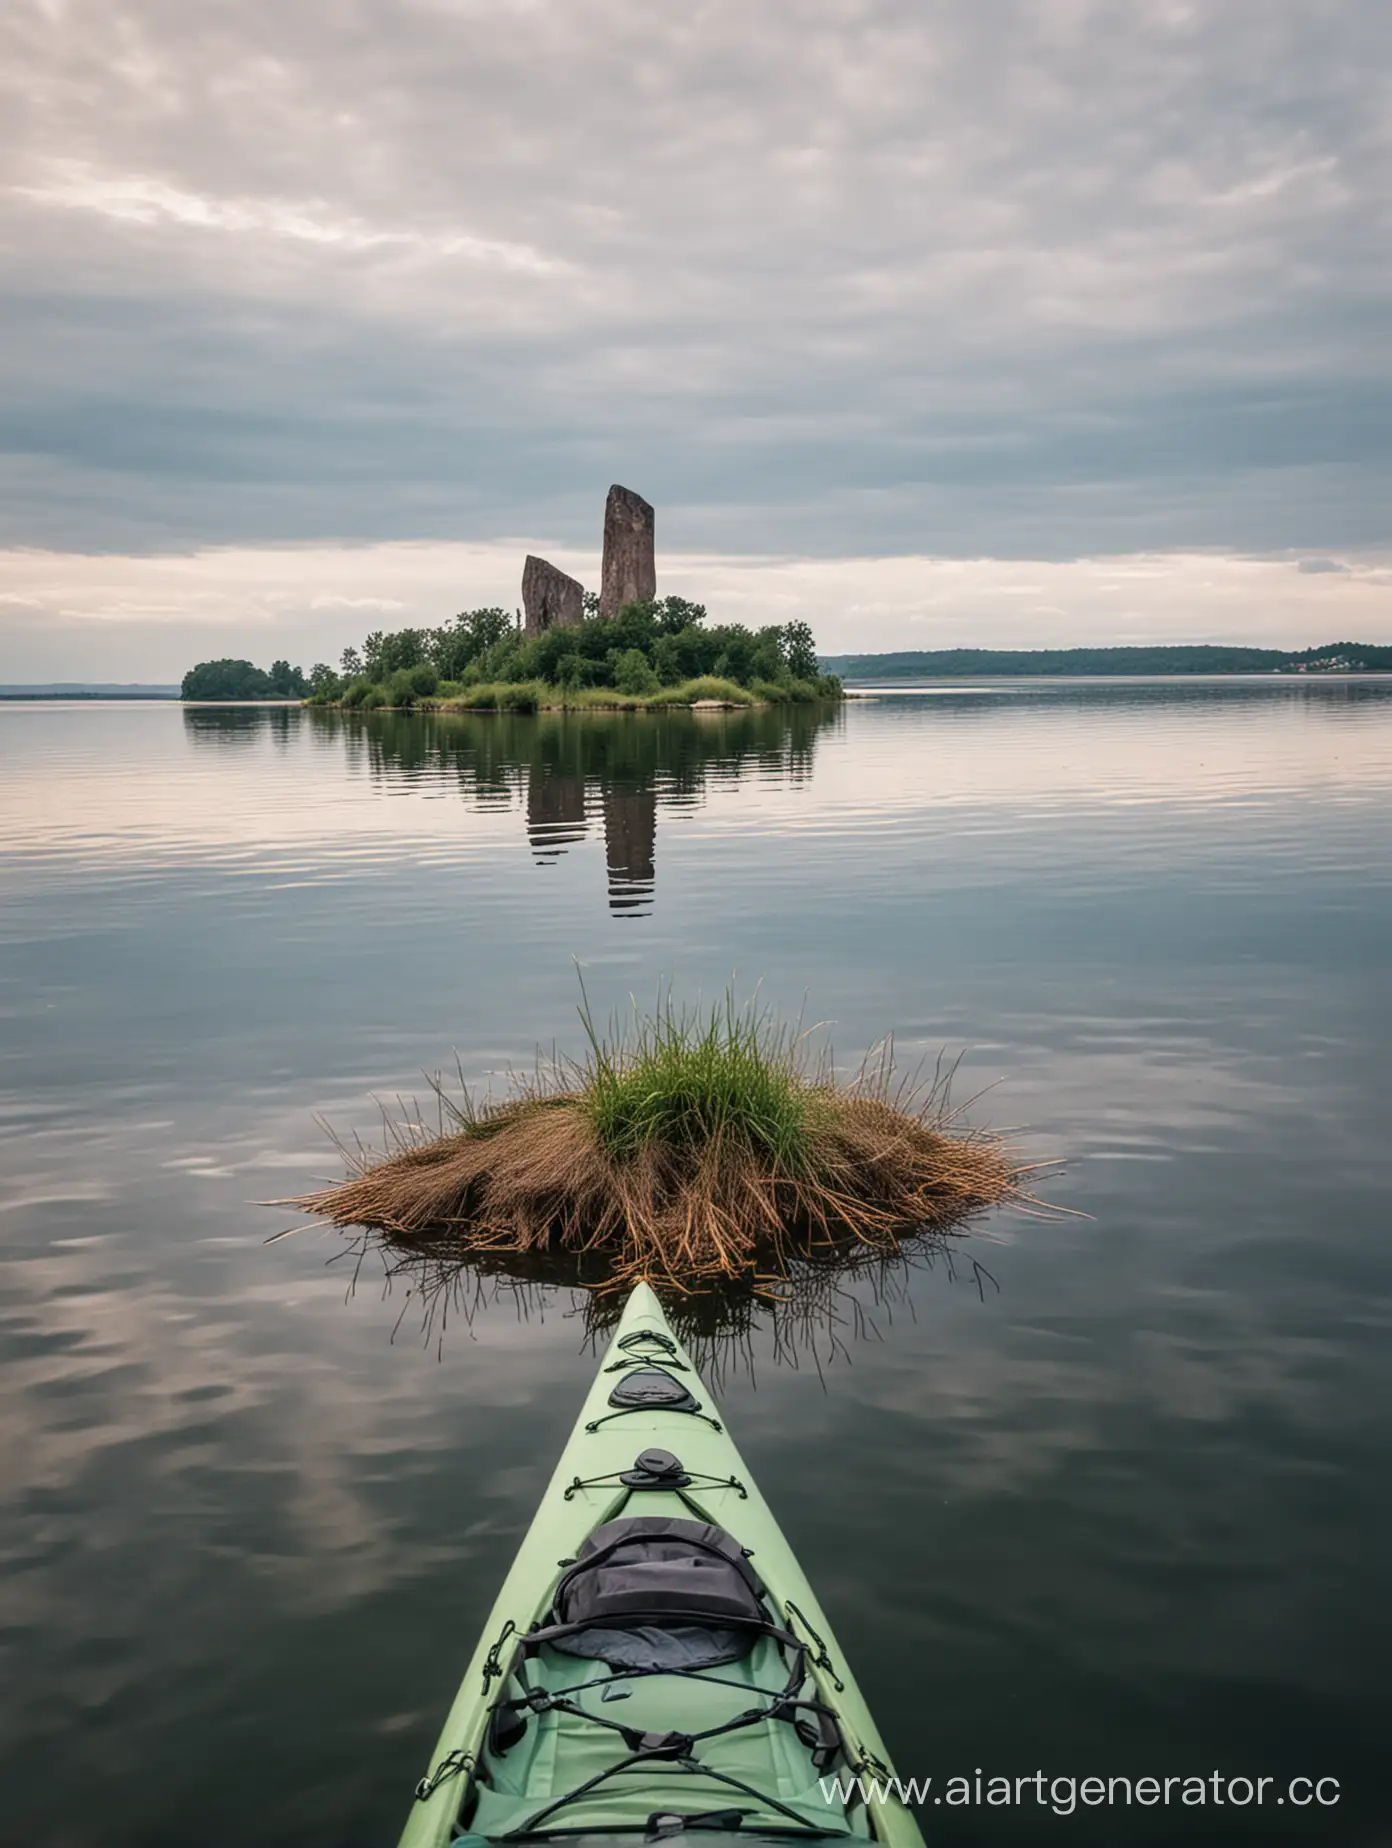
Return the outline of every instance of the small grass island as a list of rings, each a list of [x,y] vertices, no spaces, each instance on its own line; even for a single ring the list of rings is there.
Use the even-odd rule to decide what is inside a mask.
[[[281,1202],[339,1227],[375,1230],[397,1249],[495,1267],[541,1259],[590,1261],[588,1287],[603,1292],[643,1278],[681,1293],[733,1282],[774,1287],[806,1263],[857,1265],[869,1255],[900,1256],[926,1238],[940,1241],[994,1206],[1025,1200],[1025,1168],[994,1133],[963,1130],[940,1079],[924,1084],[896,1080],[890,1044],[869,1059],[850,1083],[838,1082],[829,1054],[813,1057],[805,1033],[779,1024],[754,1001],[741,1008],[731,994],[707,1013],[675,1008],[670,998],[601,1034],[582,1006],[588,1051],[577,1061],[558,1060],[498,1102],[449,1097],[436,1079],[442,1114],[436,1134],[414,1117],[393,1127],[385,1151],[346,1150],[350,1175],[336,1184]]]

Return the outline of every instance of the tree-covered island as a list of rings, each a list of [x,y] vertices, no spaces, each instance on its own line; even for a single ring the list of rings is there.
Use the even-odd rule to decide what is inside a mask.
[[[649,708],[702,705],[747,706],[840,699],[841,681],[820,670],[812,631],[802,620],[753,630],[737,624],[708,624],[706,607],[680,596],[656,596],[655,510],[639,493],[614,483],[605,503],[600,592],[594,593],[546,559],[528,555],[522,571],[522,603],[515,620],[500,606],[465,611],[438,627],[376,632],[342,654],[339,670],[317,663],[308,676],[278,661],[267,676],[247,662],[203,662],[184,677],[185,699],[229,699],[300,695],[313,705],[359,709],[507,710],[517,712],[576,707]]]
[[[587,592],[581,621],[528,636],[506,610],[495,606],[462,612],[438,627],[373,632],[358,646],[345,649],[338,669],[319,662],[306,674],[279,661],[267,675],[246,662],[203,662],[183,677],[184,699],[303,697],[312,705],[355,709],[502,710],[590,707],[653,709],[710,702],[741,706],[841,698],[841,681],[820,671],[812,629],[802,620],[753,630],[738,624],[708,624],[706,606],[675,596],[628,601],[611,618],[599,615],[599,598]]]
[[[245,659],[223,658],[198,664],[183,676],[180,693],[184,700],[221,702],[225,701],[302,700],[312,691],[303,670],[283,660],[275,661],[269,670],[264,670]]]

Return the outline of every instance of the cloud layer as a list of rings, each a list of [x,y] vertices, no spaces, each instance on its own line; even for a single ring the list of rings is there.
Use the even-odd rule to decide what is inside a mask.
[[[1362,0],[1127,0],[795,0],[763,9],[717,0],[666,8],[629,0],[416,0],[180,7],[171,0],[17,0],[0,21],[0,104],[10,129],[0,161],[0,544],[130,554],[310,541],[492,540],[519,531],[589,547],[607,482],[630,480],[660,506],[663,542],[683,553],[1043,558],[1170,549],[1366,553],[1389,541],[1389,19]]]

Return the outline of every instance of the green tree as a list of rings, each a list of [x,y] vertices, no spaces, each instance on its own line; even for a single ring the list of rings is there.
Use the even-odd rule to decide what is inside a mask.
[[[181,688],[181,697],[192,700],[231,700],[268,698],[273,691],[269,676],[248,660],[224,658],[198,664],[184,675]]]
[[[556,661],[550,677],[554,684],[573,689],[605,684],[608,678],[608,663],[593,660],[574,648],[562,653]],[[566,630],[560,633],[570,634],[575,632]]]
[[[438,677],[432,664],[425,662],[409,668],[397,668],[380,689],[388,706],[410,709],[422,698],[432,695],[438,684]]]
[[[631,648],[619,654],[614,664],[614,684],[622,693],[638,696],[650,694],[657,691],[659,684],[658,677],[647,657],[640,648]]]
[[[771,625],[758,631],[751,663],[752,677],[771,682],[781,681],[786,670],[782,644],[784,632],[778,625]]]
[[[309,690],[302,669],[292,666],[284,659],[273,662],[269,675],[271,690],[277,695],[289,698],[303,698]]]
[[[380,683],[398,670],[412,668],[421,664],[427,658],[428,632],[419,628],[409,628],[387,634],[377,630],[366,638],[363,645],[364,672],[375,683]]]
[[[704,622],[707,614],[706,606],[675,596],[670,596],[655,605],[658,627],[661,633],[670,634],[689,627],[695,627]]]
[[[662,685],[673,685],[685,678],[678,641],[675,636],[665,635],[659,637],[653,648],[652,659],[656,676]]]
[[[491,649],[515,636],[514,623],[507,611],[498,606],[457,613],[453,620],[428,634],[428,656],[441,678],[458,679],[468,667]]]
[[[788,670],[795,679],[816,681],[819,671],[815,642],[811,628],[805,621],[797,620],[783,625],[783,651]]]

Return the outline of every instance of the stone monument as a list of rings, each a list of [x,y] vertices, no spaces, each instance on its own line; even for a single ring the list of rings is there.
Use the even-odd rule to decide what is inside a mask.
[[[625,603],[655,598],[656,592],[654,541],[654,509],[641,496],[617,484],[609,489],[605,511],[600,602],[600,616],[613,617]]]
[[[543,559],[529,554],[525,561],[522,582],[524,614],[523,635],[534,640],[554,627],[579,625],[583,618],[583,587],[578,581]]]

